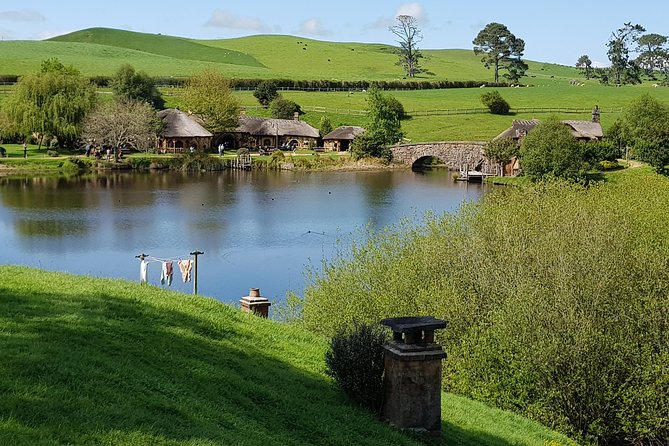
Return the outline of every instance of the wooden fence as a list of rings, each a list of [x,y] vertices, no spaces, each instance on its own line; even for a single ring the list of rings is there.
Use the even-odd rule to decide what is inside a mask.
[[[509,109],[511,114],[591,114],[592,110],[588,108],[550,107],[521,107]],[[406,111],[407,115],[412,117],[429,116],[465,115],[470,114],[488,114],[491,112],[486,108],[456,108],[452,109],[438,109],[412,110]],[[365,116],[369,113],[368,110],[336,108],[317,106],[303,106],[301,110],[309,112],[335,114],[353,116]],[[600,109],[600,113],[607,114],[622,113],[623,107],[614,107],[606,109]],[[243,109],[248,110],[258,110],[264,108],[259,105],[257,106],[244,106]]]

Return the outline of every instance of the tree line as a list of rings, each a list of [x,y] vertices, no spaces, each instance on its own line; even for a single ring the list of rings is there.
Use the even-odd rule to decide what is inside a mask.
[[[654,33],[643,34],[647,31],[643,26],[629,22],[622,27],[612,32],[607,45],[607,56],[610,62],[610,68],[593,67],[593,63],[588,55],[583,55],[576,61],[576,67],[581,69],[586,79],[597,78],[604,84],[620,85],[641,83],[643,75],[652,80],[658,80],[664,85],[669,85],[669,37]],[[636,57],[631,56],[636,53]]]

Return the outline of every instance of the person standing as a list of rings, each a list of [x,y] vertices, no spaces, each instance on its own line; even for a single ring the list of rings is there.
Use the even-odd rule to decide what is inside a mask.
[[[23,153],[24,159],[27,159],[27,142],[24,141],[23,146]]]

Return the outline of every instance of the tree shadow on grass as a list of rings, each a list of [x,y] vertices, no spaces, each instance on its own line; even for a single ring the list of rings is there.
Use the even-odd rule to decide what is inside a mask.
[[[351,405],[322,374],[324,341],[297,328],[247,315],[211,299],[161,291],[124,282],[77,277],[77,286],[86,292],[66,290],[74,282],[63,280],[61,275],[28,269],[27,274],[48,285],[37,290],[24,288],[18,278],[0,284],[0,444],[41,446],[58,444],[207,445],[357,445],[475,445],[506,446],[511,443],[493,436],[444,422],[441,439],[400,432],[366,412]]]
[[[309,353],[302,355],[299,350],[313,351],[314,340],[309,337],[286,342],[291,329],[241,313],[218,303],[188,300],[202,309],[202,318],[164,302],[139,302],[131,298],[119,298],[98,289],[84,295],[59,293],[25,294],[0,287],[0,371],[0,443],[20,445],[73,444],[236,444],[288,445],[295,444],[417,444],[412,439],[350,405],[317,370]],[[164,293],[166,301],[179,299],[175,293]],[[298,358],[292,363],[285,359],[288,354]]]

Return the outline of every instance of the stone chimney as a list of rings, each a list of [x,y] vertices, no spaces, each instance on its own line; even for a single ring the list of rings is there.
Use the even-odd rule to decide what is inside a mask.
[[[293,120],[296,121],[300,121],[299,114],[299,112],[294,112],[294,115]]]
[[[592,111],[592,122],[597,123],[601,122],[600,121],[600,110],[598,106],[599,105],[595,105]]]
[[[250,288],[249,296],[245,296],[240,299],[241,309],[244,313],[245,312],[253,313],[259,316],[264,318],[268,318],[268,313],[271,302],[266,298],[261,296],[259,288]]]
[[[384,347],[385,352],[384,399],[381,416],[398,428],[427,432],[434,436],[441,435],[441,390],[442,360],[446,355],[440,346],[434,342],[434,330],[446,328],[447,322],[427,315],[427,317],[405,317],[385,319],[380,323],[391,328],[394,334],[392,341],[388,341]]]

